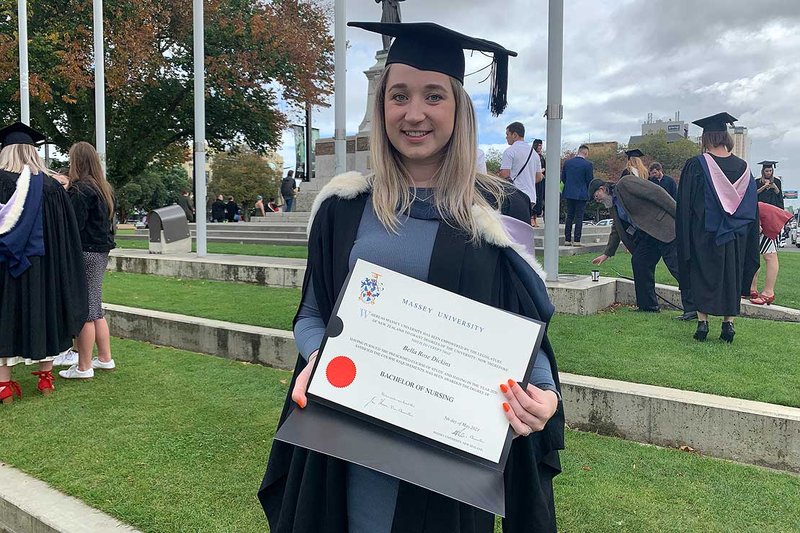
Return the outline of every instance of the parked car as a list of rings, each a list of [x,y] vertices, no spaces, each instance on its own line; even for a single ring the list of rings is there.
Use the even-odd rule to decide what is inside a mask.
[[[609,218],[610,219],[604,219],[599,221],[596,225],[599,226],[613,226],[613,219]]]

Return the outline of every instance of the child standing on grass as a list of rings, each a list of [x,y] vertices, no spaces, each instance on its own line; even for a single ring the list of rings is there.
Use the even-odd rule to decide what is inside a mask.
[[[107,264],[109,251],[115,247],[113,235],[113,220],[115,203],[112,188],[104,176],[99,157],[93,146],[85,142],[79,142],[70,148],[69,194],[79,227],[84,258],[89,307],[85,323],[78,337],[78,362],[58,373],[61,377],[69,379],[88,379],[93,377],[95,369],[110,370],[115,368],[115,363],[111,356],[109,329],[102,310],[102,281]],[[92,358],[94,344],[98,347],[97,358]]]

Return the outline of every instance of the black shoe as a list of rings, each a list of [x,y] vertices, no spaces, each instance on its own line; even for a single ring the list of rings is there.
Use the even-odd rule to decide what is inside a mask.
[[[652,308],[637,308],[636,311],[646,313],[660,313],[660,308],[658,307],[654,307]]]
[[[689,312],[684,312],[683,314],[673,317],[673,319],[683,321],[687,321],[696,320],[697,318],[697,312],[695,311],[691,311]]]
[[[732,322],[723,322],[722,325],[721,333],[719,338],[725,342],[732,343],[735,333],[734,326]]]
[[[693,336],[695,340],[701,341],[705,341],[707,337],[709,330],[707,321],[698,321],[697,325],[697,329]]]

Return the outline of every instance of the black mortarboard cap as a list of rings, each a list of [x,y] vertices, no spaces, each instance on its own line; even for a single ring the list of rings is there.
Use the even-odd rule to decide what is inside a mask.
[[[349,22],[348,25],[395,38],[388,52],[386,64],[398,63],[408,65],[418,69],[438,72],[449,75],[463,83],[465,74],[464,50],[474,50],[493,54],[490,108],[493,115],[500,115],[505,109],[507,104],[508,58],[517,54],[492,41],[467,36],[434,23],[395,23]]]
[[[765,160],[760,162],[757,164],[761,165],[766,168],[771,168],[776,167],[778,162],[769,160]]]
[[[17,122],[0,130],[0,144],[3,147],[16,144],[25,144],[37,146],[47,138],[42,134],[22,122]]]
[[[704,132],[727,131],[728,124],[732,125],[738,120],[726,112],[722,112],[717,114],[694,121],[693,124],[702,127]]]
[[[643,157],[644,153],[639,149],[631,149],[633,150],[629,150],[625,151],[625,153],[628,158],[635,157]]]

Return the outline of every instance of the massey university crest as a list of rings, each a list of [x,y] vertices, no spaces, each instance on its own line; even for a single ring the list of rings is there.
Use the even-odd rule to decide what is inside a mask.
[[[380,274],[372,273],[372,276],[366,278],[361,281],[361,291],[359,296],[359,300],[367,304],[374,304],[382,292],[384,287],[382,283],[379,282]]]

